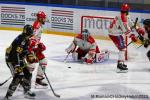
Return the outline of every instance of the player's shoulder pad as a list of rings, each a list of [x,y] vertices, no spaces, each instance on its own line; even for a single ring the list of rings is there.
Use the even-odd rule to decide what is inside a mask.
[[[78,35],[74,38],[82,39],[82,34],[76,34]]]
[[[88,41],[89,42],[92,44],[93,43],[95,43],[95,41],[93,37],[91,36],[89,36]]]
[[[33,24],[33,28],[35,29],[39,29],[40,25],[41,24],[37,21],[36,20]]]

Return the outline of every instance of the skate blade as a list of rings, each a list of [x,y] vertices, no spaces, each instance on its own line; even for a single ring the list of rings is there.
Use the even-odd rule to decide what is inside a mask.
[[[120,73],[127,73],[129,71],[127,70],[123,70],[117,69],[117,71],[115,72]]]
[[[48,89],[48,86],[35,85],[35,89]]]
[[[24,96],[24,98],[31,99],[36,99],[34,95],[34,97],[27,96]]]

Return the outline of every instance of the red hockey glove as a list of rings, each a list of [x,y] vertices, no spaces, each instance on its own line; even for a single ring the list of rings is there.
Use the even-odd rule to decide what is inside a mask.
[[[143,28],[139,28],[137,29],[136,30],[136,31],[139,35],[144,36],[145,32]]]
[[[137,40],[136,36],[134,35],[136,34],[132,34],[129,36],[133,42],[136,42]]]
[[[46,50],[46,46],[42,43],[39,43],[38,46],[38,48],[42,51]]]

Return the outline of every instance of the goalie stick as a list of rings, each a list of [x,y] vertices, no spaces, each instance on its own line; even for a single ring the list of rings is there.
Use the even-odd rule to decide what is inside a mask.
[[[0,86],[4,85],[4,84],[12,78],[12,76],[9,77],[9,78],[4,81],[5,82],[0,83]]]
[[[53,88],[52,87],[48,78],[45,72],[44,73],[45,77],[52,91],[54,95],[55,96],[59,98],[60,98],[60,95],[59,95],[55,93]]]
[[[67,62],[67,58],[68,58],[70,53],[68,53],[65,58],[64,60],[65,64]]]
[[[141,45],[137,47],[137,49],[143,46],[145,44],[141,44]]]

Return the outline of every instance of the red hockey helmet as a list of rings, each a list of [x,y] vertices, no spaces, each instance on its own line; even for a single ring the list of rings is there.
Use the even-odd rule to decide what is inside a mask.
[[[42,11],[39,11],[37,14],[37,18],[44,18],[45,19],[46,18],[46,14]]]
[[[121,7],[121,11],[129,11],[130,9],[131,8],[127,5],[129,4],[123,4]]]

